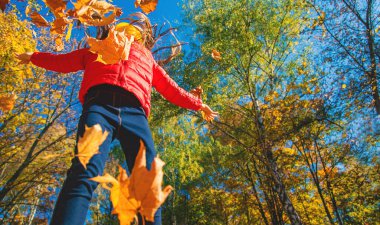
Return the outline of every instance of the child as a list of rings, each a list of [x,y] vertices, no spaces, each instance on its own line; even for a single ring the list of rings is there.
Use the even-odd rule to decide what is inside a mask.
[[[202,103],[201,99],[195,97],[178,86],[157,63],[154,59],[150,51],[152,47],[152,36],[151,29],[141,31],[140,38],[131,44],[128,60],[122,60],[118,63],[107,65],[96,61],[97,55],[90,52],[88,48],[80,49],[66,54],[54,55],[56,54],[38,52],[32,53],[25,53],[15,56],[24,64],[31,62],[35,65],[56,72],[66,73],[84,70],[84,74],[79,93],[79,99],[83,105],[83,109],[78,126],[77,138],[83,136],[85,125],[89,127],[98,124],[109,133],[106,139],[99,148],[100,153],[93,156],[85,169],[76,156],[73,160],[55,206],[50,224],[81,225],[85,223],[86,216],[93,192],[98,184],[88,179],[103,174],[104,167],[108,156],[110,144],[115,138],[119,139],[120,143],[125,155],[129,171],[131,171],[140,145],[140,138],[144,141],[146,148],[147,169],[149,169],[156,154],[147,118],[150,112],[151,87],[153,87],[170,102],[184,108],[203,111],[207,120],[214,118],[218,114]],[[147,222],[146,224],[161,224],[161,210],[156,211],[154,223]],[[116,26],[116,29],[122,29],[124,25]],[[75,154],[79,153],[76,147]],[[144,22],[149,24],[149,20]]]

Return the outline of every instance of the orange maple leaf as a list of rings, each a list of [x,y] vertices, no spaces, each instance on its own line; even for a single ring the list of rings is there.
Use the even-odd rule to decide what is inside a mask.
[[[94,38],[88,38],[88,43],[90,47],[89,51],[98,54],[97,60],[105,64],[113,64],[117,63],[121,60],[128,60],[131,45],[134,40],[134,36],[131,36],[125,35],[124,31],[120,32],[116,31],[113,27],[109,32],[107,38],[103,40],[99,40]]]
[[[110,175],[100,176],[90,179],[103,184],[101,185],[112,192],[110,197],[114,208],[113,213],[118,215],[121,225],[129,225],[134,219],[137,213],[141,213],[148,221],[154,221],[154,215],[157,210],[166,199],[169,194],[172,190],[172,186],[167,186],[162,191],[163,170],[164,162],[156,157],[153,162],[151,170],[149,172],[146,167],[146,150],[143,142],[141,140],[140,144],[140,148],[137,156],[135,160],[135,164],[130,179],[126,174],[125,170],[119,167],[120,174],[119,172],[118,180],[110,178]],[[112,183],[112,188],[108,187],[103,183]]]
[[[222,59],[221,56],[220,52],[216,51],[218,50],[213,49],[211,54],[212,58],[218,61]]]
[[[158,0],[136,0],[135,3],[135,8],[140,7],[143,12],[148,14],[149,13],[155,10],[158,2]]]
[[[87,125],[85,125],[85,133],[84,131],[83,137],[80,137],[77,145],[78,150],[78,154],[76,155],[79,159],[79,160],[84,167],[87,168],[86,166],[92,157],[93,155],[101,153],[99,151],[99,146],[104,142],[107,137],[108,133],[107,131],[102,132],[102,127],[98,124],[95,125],[91,127],[87,127]]]
[[[17,98],[18,97],[14,94],[9,94],[11,95],[6,95],[0,96],[0,109],[5,112],[5,111],[9,111],[13,109],[14,107],[15,102]]]

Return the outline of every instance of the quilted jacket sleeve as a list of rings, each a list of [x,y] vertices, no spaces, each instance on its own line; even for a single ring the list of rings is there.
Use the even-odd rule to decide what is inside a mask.
[[[202,100],[193,96],[193,95],[189,93],[180,87],[178,85],[174,80],[170,78],[163,68],[156,63],[155,64],[153,70],[153,87],[166,99],[170,102],[180,107],[195,110],[199,110],[202,105]]]
[[[35,65],[52,71],[64,73],[74,72],[85,69],[84,55],[88,54],[88,49],[80,49],[64,54],[56,54],[41,52],[35,52],[31,57],[31,62]]]

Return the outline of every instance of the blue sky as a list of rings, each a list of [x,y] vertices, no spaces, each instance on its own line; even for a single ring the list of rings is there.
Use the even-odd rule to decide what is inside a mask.
[[[167,20],[170,22],[175,24],[181,20],[181,10],[180,1],[178,0],[158,0],[158,2],[156,10],[149,14],[148,15],[148,16],[152,22],[153,23],[161,23]],[[139,8],[135,8],[134,5],[134,1],[132,0],[113,0],[113,4],[123,9],[123,13],[122,17],[134,12],[141,11]]]

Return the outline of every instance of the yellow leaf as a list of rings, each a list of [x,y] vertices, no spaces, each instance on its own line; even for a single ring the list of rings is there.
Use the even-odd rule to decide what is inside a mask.
[[[346,84],[342,84],[341,88],[342,86],[342,89],[344,89],[346,88]]]
[[[102,132],[102,130],[99,124],[95,125],[91,127],[87,127],[85,124],[85,131],[83,137],[80,137],[78,143],[78,154],[76,155],[79,159],[79,160],[84,167],[87,168],[86,166],[94,154],[99,154],[99,146],[104,142],[107,137],[108,133],[107,131]]]
[[[143,12],[148,14],[149,13],[155,10],[158,2],[158,0],[136,0],[135,3],[135,8],[140,7]]]
[[[105,64],[113,64],[117,63],[121,60],[128,60],[131,45],[134,40],[134,35],[129,38],[122,32],[117,32],[113,27],[109,32],[108,37],[103,40],[98,40],[94,38],[88,38],[88,43],[90,47],[90,51],[94,53],[99,54],[97,60]]]
[[[142,38],[141,31],[136,27],[128,23],[124,22],[123,22],[116,25],[115,30],[119,32],[123,32],[127,35],[133,35],[135,40],[138,41],[140,41]]]
[[[70,23],[68,29],[65,39],[67,42],[70,38],[72,33],[73,23]]]

